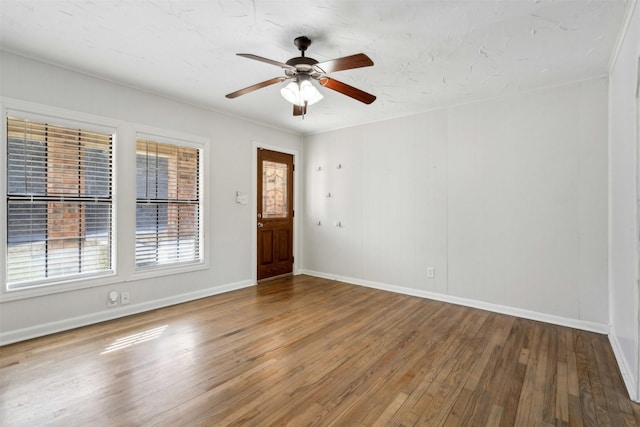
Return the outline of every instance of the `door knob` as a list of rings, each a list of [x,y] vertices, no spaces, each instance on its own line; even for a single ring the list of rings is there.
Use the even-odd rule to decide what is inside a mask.
[[[263,223],[259,222],[258,221],[257,226],[258,228],[262,228],[263,227]]]

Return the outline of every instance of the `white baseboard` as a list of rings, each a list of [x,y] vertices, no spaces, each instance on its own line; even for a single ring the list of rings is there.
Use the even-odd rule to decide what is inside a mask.
[[[480,309],[497,313],[509,315],[582,330],[604,334],[609,334],[609,326],[604,324],[552,315],[534,311],[480,301],[421,290],[392,285],[348,277],[341,276],[310,270],[303,270],[303,273],[309,275],[377,289],[434,300]]]
[[[235,290],[253,286],[256,284],[252,281],[248,280],[223,285],[187,293],[136,304],[132,304],[85,315],[62,320],[41,325],[34,326],[6,332],[0,332],[0,346],[43,336],[88,325],[148,311],[169,306],[199,299]]]
[[[635,402],[640,403],[639,387],[626,360],[623,356],[623,353],[619,343],[614,333],[610,333],[609,336],[609,340],[619,367],[625,385],[631,399]]]

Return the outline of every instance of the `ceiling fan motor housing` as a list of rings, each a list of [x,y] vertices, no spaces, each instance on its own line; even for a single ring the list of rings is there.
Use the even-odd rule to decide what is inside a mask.
[[[289,69],[285,69],[285,73],[289,78],[297,74],[308,74],[312,76],[317,78],[321,74],[318,67],[313,67],[319,62],[312,58],[302,56],[289,59],[285,64],[292,66],[297,70],[295,72]]]

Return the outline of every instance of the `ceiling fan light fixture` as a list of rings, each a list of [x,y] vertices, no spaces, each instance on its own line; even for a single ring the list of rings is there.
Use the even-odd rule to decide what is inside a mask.
[[[311,82],[308,78],[301,81],[293,81],[289,83],[281,89],[281,94],[285,100],[295,105],[301,106],[314,104],[321,100],[323,96]]]

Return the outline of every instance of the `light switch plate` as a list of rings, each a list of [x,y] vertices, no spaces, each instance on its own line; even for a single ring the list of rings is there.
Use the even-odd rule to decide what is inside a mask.
[[[248,204],[248,196],[245,194],[240,193],[242,192],[237,192],[236,195],[236,203],[241,204]]]

